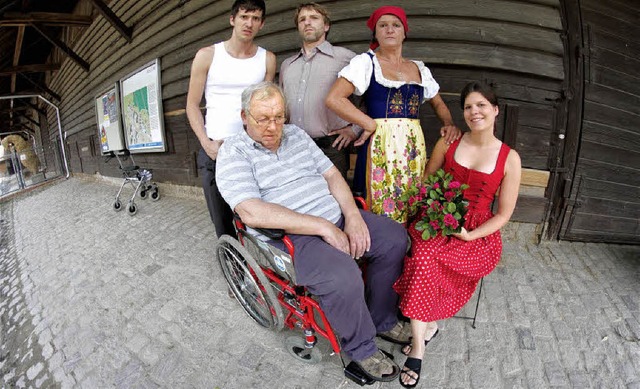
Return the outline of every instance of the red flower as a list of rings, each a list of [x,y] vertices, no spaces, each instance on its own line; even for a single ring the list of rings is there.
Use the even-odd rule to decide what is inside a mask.
[[[452,181],[451,183],[450,181],[449,188],[452,189],[456,189],[460,187],[461,186],[460,182],[456,181]]]
[[[444,221],[445,225],[453,228],[457,228],[457,225],[458,223],[454,216],[451,214],[446,214],[444,217]],[[453,226],[456,225],[455,227]]]
[[[448,191],[444,193],[444,195],[445,199],[450,202],[455,196],[455,193],[452,191]]]
[[[431,223],[430,224],[435,231],[439,230],[439,225],[438,221],[434,220],[429,222]]]
[[[433,189],[439,189],[440,187],[439,182],[438,184],[437,182],[433,184]]]

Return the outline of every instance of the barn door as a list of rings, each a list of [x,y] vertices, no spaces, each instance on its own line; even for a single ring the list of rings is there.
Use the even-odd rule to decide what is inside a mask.
[[[640,7],[637,2],[602,2],[598,0],[581,0],[579,5],[583,23],[584,99],[580,134],[578,138],[575,167],[572,178],[568,180],[568,195],[564,202],[563,219],[559,235],[560,239],[601,242],[640,243],[640,131],[640,60],[640,46],[633,37],[640,36],[640,28],[637,23]]]

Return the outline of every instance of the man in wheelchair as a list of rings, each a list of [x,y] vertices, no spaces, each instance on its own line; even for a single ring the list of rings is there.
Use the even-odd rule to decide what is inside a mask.
[[[242,95],[242,120],[246,131],[227,139],[219,149],[216,179],[222,196],[249,227],[283,229],[294,244],[296,252],[295,267],[297,282],[319,298],[321,306],[334,330],[339,333],[343,352],[351,359],[373,380],[390,381],[399,374],[399,366],[378,349],[374,339],[378,335],[388,340],[402,344],[408,343],[408,336],[397,319],[397,295],[391,286],[401,273],[407,242],[406,232],[403,226],[390,219],[358,209],[346,182],[337,169],[304,131],[294,125],[285,125],[286,104],[282,89],[270,82],[262,82],[246,89]],[[367,259],[366,288],[359,268],[353,259],[363,257]],[[280,242],[269,241],[280,248],[285,249]]]

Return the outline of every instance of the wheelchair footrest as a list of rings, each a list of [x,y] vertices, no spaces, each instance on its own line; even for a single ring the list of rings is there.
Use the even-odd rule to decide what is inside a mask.
[[[361,386],[367,385],[371,385],[376,381],[366,376],[362,370],[356,363],[352,361],[344,368],[344,372],[345,376],[354,382]]]

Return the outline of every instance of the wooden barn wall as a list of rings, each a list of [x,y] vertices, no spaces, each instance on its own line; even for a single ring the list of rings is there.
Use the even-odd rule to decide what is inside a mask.
[[[640,243],[640,44],[637,39],[640,35],[640,2],[581,0],[585,57],[584,113],[580,148],[571,199],[573,206],[569,207],[565,216],[565,228],[563,238],[577,240]]]
[[[458,94],[464,84],[472,80],[483,80],[493,84],[501,98],[502,120],[499,125],[498,133],[521,153],[524,167],[547,171],[555,154],[553,140],[557,135],[556,112],[564,80],[562,30],[559,0],[486,0],[481,2],[465,0],[431,0],[427,1],[397,1],[393,3],[405,8],[409,18],[410,30],[404,49],[405,56],[422,60],[430,67],[459,127],[465,127],[458,101]],[[168,152],[142,155],[136,158],[137,164],[154,169],[154,177],[157,181],[200,186],[194,157],[200,146],[189,127],[184,111],[191,62],[198,48],[229,37],[229,8],[233,1],[187,0],[111,0],[109,6],[125,24],[133,27],[133,41],[129,44],[99,15],[94,12],[94,22],[80,32],[68,33],[69,45],[92,66],[88,73],[66,57],[62,57],[62,68],[50,78],[49,87],[63,97],[60,106],[64,131],[69,135],[67,140],[72,172],[118,176],[116,165],[103,163],[99,153],[93,98],[133,70],[157,57],[161,60],[162,94]],[[367,49],[371,34],[364,24],[372,10],[389,1],[340,0],[323,2],[331,12],[333,23],[329,36],[331,43],[347,47],[359,53]],[[267,22],[257,39],[259,44],[276,53],[279,64],[300,47],[292,17],[297,1],[267,0]],[[548,201],[541,195],[524,199],[518,213],[524,221],[541,222]],[[440,126],[427,103],[420,114],[429,143],[434,143]],[[78,13],[91,13],[91,9],[84,0],[79,3]]]

